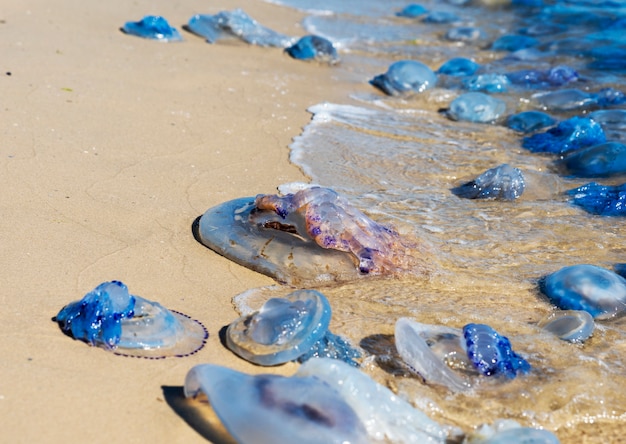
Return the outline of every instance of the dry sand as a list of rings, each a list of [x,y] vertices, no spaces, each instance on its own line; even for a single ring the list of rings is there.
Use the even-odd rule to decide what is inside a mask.
[[[272,280],[234,264],[201,245],[192,236],[192,222],[208,208],[232,198],[273,192],[280,183],[307,180],[288,160],[288,145],[310,118],[305,108],[341,94],[333,82],[333,68],[292,60],[279,49],[252,47],[239,42],[211,45],[185,31],[183,43],[161,43],[126,35],[119,31],[124,22],[152,14],[164,15],[178,29],[195,13],[212,13],[241,7],[265,26],[293,35],[303,35],[298,13],[254,0],[203,2],[191,1],[161,2],[109,0],[105,2],[28,0],[5,0],[0,11],[2,110],[0,160],[2,248],[0,271],[2,279],[0,331],[0,430],[3,442],[178,443],[206,442],[165,400],[164,387],[174,387],[168,393],[179,393],[188,369],[199,363],[216,363],[249,372],[294,372],[295,365],[264,370],[238,359],[221,345],[217,332],[236,317],[230,298],[246,289],[271,284]],[[120,357],[66,337],[51,319],[66,303],[78,299],[101,282],[113,279],[123,280],[132,292],[203,321],[211,335],[205,348],[194,356],[154,361]]]

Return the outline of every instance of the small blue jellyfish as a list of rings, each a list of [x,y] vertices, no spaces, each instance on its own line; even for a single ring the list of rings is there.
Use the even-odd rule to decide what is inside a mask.
[[[459,58],[454,58],[447,61],[438,69],[437,73],[442,74],[453,76],[464,76],[473,75],[480,67],[480,65],[471,60],[466,58],[458,57]]]
[[[554,125],[556,122],[554,118],[544,112],[536,111],[525,111],[509,116],[506,124],[509,128],[522,133],[529,133],[547,127]]]
[[[595,177],[608,177],[625,174],[626,172],[626,145],[616,142],[607,142],[600,144],[584,147],[568,153],[561,159],[555,161],[555,166],[564,173],[572,176],[588,178]]]
[[[360,353],[345,340],[327,330],[331,319],[331,306],[323,294],[313,290],[298,290],[282,298],[271,298],[257,311],[243,316],[231,323],[226,330],[226,343],[229,349],[244,359],[259,365],[272,366],[295,360],[303,362],[313,357],[326,357],[341,360],[355,366],[359,365],[353,360],[360,357]]]
[[[468,356],[480,373],[486,376],[497,375],[502,374],[509,378],[514,378],[519,373],[528,373],[531,368],[530,364],[522,357],[513,351],[510,342],[507,337],[501,335],[488,325],[482,324],[468,324],[462,328],[466,344]]]
[[[572,197],[574,204],[579,206],[589,213],[604,216],[626,216],[626,184],[611,186],[606,186],[592,182],[572,190],[567,191],[567,194]]]
[[[172,41],[182,41],[183,39],[178,30],[170,26],[166,19],[160,16],[145,16],[142,20],[135,22],[127,21],[121,29],[124,33],[135,36],[167,42]]]
[[[583,310],[588,312],[596,319],[607,319],[618,315],[626,311],[626,279],[612,271],[594,265],[582,264],[581,265],[567,266],[541,279],[539,285],[540,289],[554,305],[564,310]]]
[[[475,179],[460,186],[452,189],[453,194],[463,198],[472,199],[514,200],[520,197],[524,191],[525,187],[525,179],[520,169],[514,168],[507,164],[504,164],[488,170]]]
[[[64,332],[93,346],[97,346],[121,355],[157,359],[167,357],[181,357],[195,353],[205,345],[208,333],[202,324],[181,313],[171,311],[157,303],[130,294],[126,285],[119,281],[109,281],[99,285],[80,300],[72,302],[61,309],[54,319]]]
[[[314,35],[308,35],[301,38],[293,45],[285,49],[285,52],[293,58],[301,60],[313,60],[330,64],[335,64],[339,62],[339,57],[335,48],[330,41],[322,37]]]
[[[463,86],[470,91],[484,91],[488,93],[501,93],[506,92],[511,82],[509,80],[506,75],[491,73],[489,74],[482,74],[469,77],[463,80]]]
[[[463,26],[461,27],[456,27],[448,30],[444,37],[448,40],[458,42],[474,42],[483,39],[485,35],[481,28],[473,27]]]
[[[420,93],[435,86],[437,79],[436,74],[427,66],[419,61],[409,60],[403,60],[391,64],[385,74],[378,75],[371,79],[369,83],[389,95],[394,96],[411,93]]]
[[[545,132],[532,135],[524,138],[522,142],[522,146],[532,152],[545,152],[561,154],[588,146],[603,143],[607,140],[602,127],[597,122],[585,117],[573,117],[562,122]]]
[[[417,4],[412,3],[408,5],[395,14],[399,17],[414,18],[418,17],[427,13],[428,11],[424,6]]]
[[[504,35],[492,43],[491,49],[495,50],[506,51],[511,52],[536,46],[538,44],[538,40],[533,37],[525,35]]]
[[[428,14],[423,20],[424,23],[439,24],[446,24],[458,22],[460,21],[460,18],[455,14],[451,12],[443,11],[433,11]]]
[[[505,102],[501,100],[480,92],[470,92],[461,95],[452,101],[449,108],[446,113],[449,118],[453,120],[457,120],[481,123],[492,123],[502,116],[506,111],[506,106]]]

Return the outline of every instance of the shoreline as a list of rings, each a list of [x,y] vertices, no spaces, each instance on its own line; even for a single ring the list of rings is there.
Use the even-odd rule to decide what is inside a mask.
[[[304,35],[299,25],[302,15],[283,7],[250,0],[212,4],[208,10],[197,10],[198,4],[187,1],[160,7],[157,12],[147,1],[87,5],[70,0],[54,7],[40,0],[12,1],[4,8],[1,27],[6,58],[3,65],[4,103],[2,168],[4,245],[1,343],[4,359],[0,402],[4,437],[12,442],[64,442],[78,438],[92,442],[207,442],[166,403],[163,388],[182,387],[186,373],[197,363],[214,363],[250,373],[293,373],[296,364],[266,368],[249,365],[221,345],[218,331],[237,317],[230,299],[245,290],[275,283],[271,279],[230,262],[195,241],[191,225],[206,209],[230,199],[274,191],[280,183],[308,180],[289,160],[289,145],[311,118],[306,108],[323,101],[343,97],[333,78],[333,68],[292,60],[278,48],[260,48],[233,41],[211,45],[183,30],[184,43],[161,43],[123,34],[118,28],[126,21],[136,21],[149,14],[160,14],[178,29],[194,13],[214,13],[239,7],[265,26],[290,35]],[[131,292],[202,321],[210,335],[205,348],[190,357],[153,360],[117,356],[66,337],[51,319],[65,304],[81,298],[101,282],[115,279],[125,282]]]

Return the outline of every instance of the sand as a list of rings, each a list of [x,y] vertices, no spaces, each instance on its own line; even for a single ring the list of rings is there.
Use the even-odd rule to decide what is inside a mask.
[[[342,95],[333,82],[333,68],[292,60],[279,49],[255,47],[236,42],[211,45],[185,31],[183,43],[161,43],[126,35],[119,31],[124,22],[159,13],[180,29],[194,13],[212,13],[241,7],[261,23],[285,34],[303,35],[298,13],[254,0],[202,2],[192,1],[161,2],[109,0],[105,2],[26,0],[5,0],[0,10],[1,86],[0,206],[2,232],[0,342],[0,430],[4,442],[177,443],[207,442],[166,400],[166,395],[179,394],[187,371],[196,364],[215,363],[252,373],[267,372],[293,373],[295,365],[265,369],[248,364],[223,347],[217,333],[237,316],[230,299],[246,289],[272,284],[273,280],[234,264],[198,243],[192,235],[192,222],[208,208],[233,198],[274,192],[280,183],[307,180],[288,160],[290,142],[310,119],[306,107]],[[119,357],[64,336],[52,318],[68,302],[79,299],[98,284],[112,279],[123,280],[132,292],[202,321],[211,333],[205,348],[191,357],[156,361]]]

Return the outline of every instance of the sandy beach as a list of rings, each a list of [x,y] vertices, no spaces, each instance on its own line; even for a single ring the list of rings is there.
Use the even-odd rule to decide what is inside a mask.
[[[295,366],[264,369],[246,363],[221,346],[218,331],[237,316],[230,298],[247,289],[274,283],[271,279],[229,262],[197,242],[192,235],[192,222],[208,208],[233,198],[273,192],[280,183],[307,180],[288,160],[289,142],[311,118],[305,108],[340,94],[333,86],[332,68],[292,60],[279,49],[255,47],[236,42],[212,45],[180,28],[194,14],[241,8],[264,25],[291,35],[303,35],[298,13],[256,1],[178,2],[119,1],[106,2],[7,0],[0,9],[2,109],[1,183],[2,233],[0,352],[0,428],[5,442],[176,443],[207,442],[166,403],[165,392],[179,393],[188,370],[198,363],[214,363],[250,372],[294,372]],[[66,337],[52,319],[65,304],[81,298],[99,283],[115,279],[126,282],[131,292],[203,321],[210,334],[206,347],[194,356],[178,359],[151,360],[120,357]],[[184,43],[160,43],[123,34],[118,28],[147,14],[162,15],[183,32]]]

